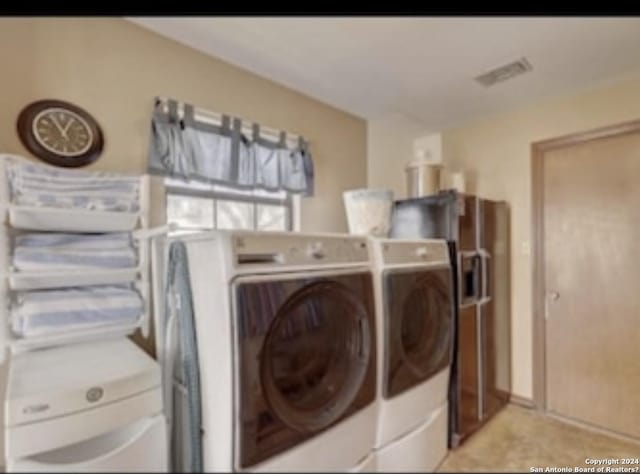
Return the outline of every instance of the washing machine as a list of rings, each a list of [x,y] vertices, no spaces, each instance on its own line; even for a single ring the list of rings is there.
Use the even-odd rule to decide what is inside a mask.
[[[159,364],[127,337],[70,344],[12,355],[9,364],[4,413],[4,438],[8,472],[168,472],[167,428],[162,405],[161,376]]]
[[[448,418],[448,393],[450,366],[452,361],[454,329],[454,283],[448,248],[445,240],[371,239],[370,247],[375,279],[376,304],[379,356],[378,368],[380,373],[377,389],[379,415],[376,435],[375,452],[377,468],[384,472],[433,472],[447,454]]]
[[[191,470],[201,455],[203,471],[290,471],[336,471],[345,472],[376,471],[373,452],[377,417],[376,392],[377,344],[373,282],[366,237],[335,234],[313,234],[243,231],[212,231],[171,238],[161,245],[167,278],[160,286],[166,290],[165,326],[171,329],[162,337],[166,342],[164,352],[170,352],[169,332],[184,343],[184,331],[191,330],[195,333],[188,343],[195,355],[198,369],[191,382],[180,379],[181,390],[172,392],[174,439],[174,469]],[[171,325],[168,321],[191,312],[193,324]],[[189,283],[178,282],[176,267],[182,267]],[[176,365],[165,355],[168,366]]]

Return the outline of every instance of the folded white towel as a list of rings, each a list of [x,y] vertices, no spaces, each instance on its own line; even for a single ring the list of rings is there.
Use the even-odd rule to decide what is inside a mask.
[[[75,330],[129,325],[138,321],[143,313],[143,300],[136,290],[121,286],[87,286],[89,287],[24,292],[20,293],[12,306],[12,329],[17,336],[24,337],[43,336],[41,335],[64,333]]]
[[[5,162],[12,202],[19,205],[64,208],[75,208],[108,211],[135,212],[139,209],[139,192],[140,178],[135,176],[126,176],[103,172],[94,172],[60,169],[44,166],[13,158],[7,158]]]
[[[89,234],[51,233],[26,233],[16,237],[14,246],[13,261],[13,267],[19,271],[49,271],[53,270],[130,268],[136,266],[136,253],[129,233]]]

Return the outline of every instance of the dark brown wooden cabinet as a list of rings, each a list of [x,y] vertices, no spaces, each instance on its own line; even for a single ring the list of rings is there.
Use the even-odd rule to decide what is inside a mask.
[[[485,264],[486,272],[485,280],[488,287],[486,294],[490,297],[483,305],[481,317],[483,324],[482,334],[483,386],[483,419],[490,418],[509,401],[511,390],[511,303],[510,295],[511,287],[509,248],[510,237],[509,232],[509,215],[506,203],[482,200],[484,218],[483,239],[482,244],[489,254]]]

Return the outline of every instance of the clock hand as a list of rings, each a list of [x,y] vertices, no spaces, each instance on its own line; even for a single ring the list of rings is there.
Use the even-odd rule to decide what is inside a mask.
[[[66,139],[66,133],[68,130],[70,126],[70,125],[76,120],[72,117],[71,116],[65,125],[63,131]]]
[[[55,114],[51,114],[51,119],[54,124],[61,134],[62,134],[63,138],[68,139],[66,132],[66,130],[62,128],[60,124],[55,116]]]

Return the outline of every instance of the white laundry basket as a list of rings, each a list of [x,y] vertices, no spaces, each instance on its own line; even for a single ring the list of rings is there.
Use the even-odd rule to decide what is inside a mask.
[[[343,195],[348,222],[349,232],[353,234],[364,234],[379,237],[386,237],[389,235],[393,202],[393,192],[385,189],[357,189],[344,192]]]

